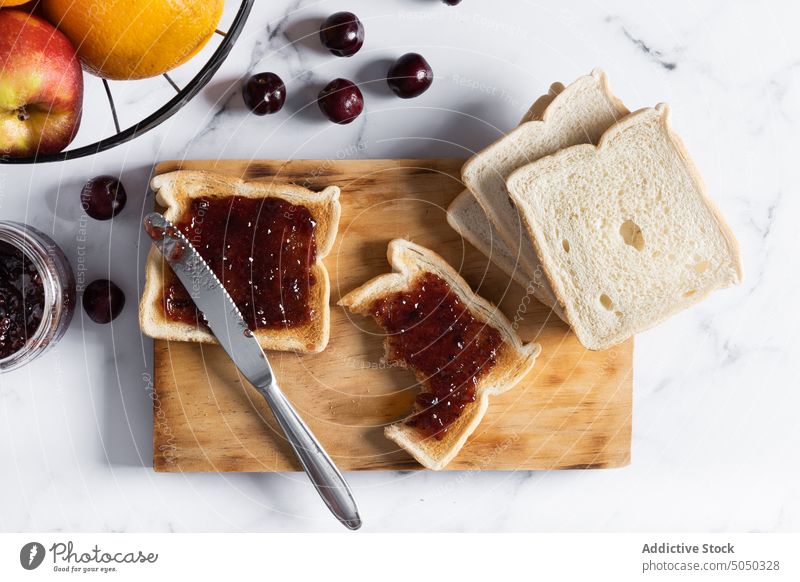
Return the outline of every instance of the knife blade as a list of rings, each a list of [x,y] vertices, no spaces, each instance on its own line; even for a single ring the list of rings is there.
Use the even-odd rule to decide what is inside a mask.
[[[266,400],[309,478],[332,513],[348,528],[354,530],[362,525],[356,504],[349,486],[332,460],[280,389],[266,354],[244,320],[241,313],[218,278],[183,233],[161,214],[154,212],[144,216],[144,229],[186,289],[214,335],[241,373]]]

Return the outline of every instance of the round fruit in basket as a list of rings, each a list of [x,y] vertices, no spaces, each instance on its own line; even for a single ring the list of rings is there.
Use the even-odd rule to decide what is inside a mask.
[[[42,7],[47,18],[69,37],[78,49],[78,54],[86,70],[103,78],[120,80],[145,78],[160,75],[184,63],[200,51],[214,33],[222,14],[224,0],[148,0],[42,0]]]
[[[80,64],[70,41],[45,20],[18,10],[0,10],[0,113],[0,154],[16,157],[59,152],[71,142],[78,129],[81,117],[83,90],[83,78]]]

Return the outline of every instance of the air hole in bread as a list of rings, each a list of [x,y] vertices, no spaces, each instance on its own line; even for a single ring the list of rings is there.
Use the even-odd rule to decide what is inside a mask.
[[[605,294],[601,294],[599,298],[600,303],[602,304],[605,309],[609,310],[609,311],[613,309],[613,302],[609,296]]]
[[[684,298],[688,298],[696,294],[697,292],[697,290],[696,289],[692,289],[687,291],[683,294],[683,295]]]
[[[700,261],[696,262],[694,266],[694,270],[699,274],[701,274],[706,271],[709,267],[710,266],[710,262],[706,260],[707,261]]]
[[[564,239],[562,241],[562,246],[564,250],[564,251],[568,253],[570,250],[570,244],[568,240]]]
[[[626,220],[620,227],[619,231],[625,243],[626,244],[633,247],[638,251],[642,251],[644,249],[645,243],[642,231],[640,227],[636,223],[631,220]]]

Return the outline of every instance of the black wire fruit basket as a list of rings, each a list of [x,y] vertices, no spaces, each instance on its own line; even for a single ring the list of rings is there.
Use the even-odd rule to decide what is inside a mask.
[[[127,142],[153,129],[171,117],[203,89],[223,63],[232,49],[248,18],[255,0],[241,0],[241,4],[227,31],[216,30],[214,33],[223,37],[217,48],[195,76],[182,88],[166,72],[161,76],[177,93],[166,103],[152,113],[125,129],[121,128],[117,109],[109,83],[106,79],[101,79],[107,97],[115,130],[114,134],[87,145],[52,154],[23,157],[0,156],[0,164],[27,164],[55,162],[81,158],[105,151]],[[124,83],[134,83],[137,81],[120,81]]]

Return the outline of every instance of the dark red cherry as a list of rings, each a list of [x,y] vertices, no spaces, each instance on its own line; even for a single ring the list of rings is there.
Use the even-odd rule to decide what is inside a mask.
[[[126,204],[127,198],[126,191],[118,179],[112,176],[105,175],[93,178],[84,185],[81,192],[81,205],[85,212],[91,217],[98,220],[108,220],[119,214]]]
[[[272,114],[280,111],[284,104],[286,96],[286,89],[284,83],[278,75],[270,72],[253,74],[246,82],[243,91],[243,96],[245,103],[254,114],[261,115]]]
[[[455,6],[459,4],[460,4],[461,0],[443,0],[444,3],[450,6]]]
[[[82,301],[84,309],[89,317],[96,323],[105,324],[110,322],[118,316],[124,308],[125,302],[125,296],[123,291],[115,284],[111,281],[103,279],[99,279],[92,282],[85,288]]]
[[[362,47],[364,40],[364,27],[360,20],[351,12],[342,11],[329,16],[322,24],[320,30],[320,38],[323,46],[336,56],[347,57],[354,55]]]
[[[332,122],[339,124],[349,124],[362,112],[364,103],[362,93],[356,85],[347,79],[338,78],[326,85],[319,94],[318,103],[321,110]]]
[[[411,98],[419,96],[427,90],[433,82],[434,77],[432,69],[427,61],[419,53],[407,53],[399,58],[391,67],[387,75],[387,82],[396,95],[402,98]]]

